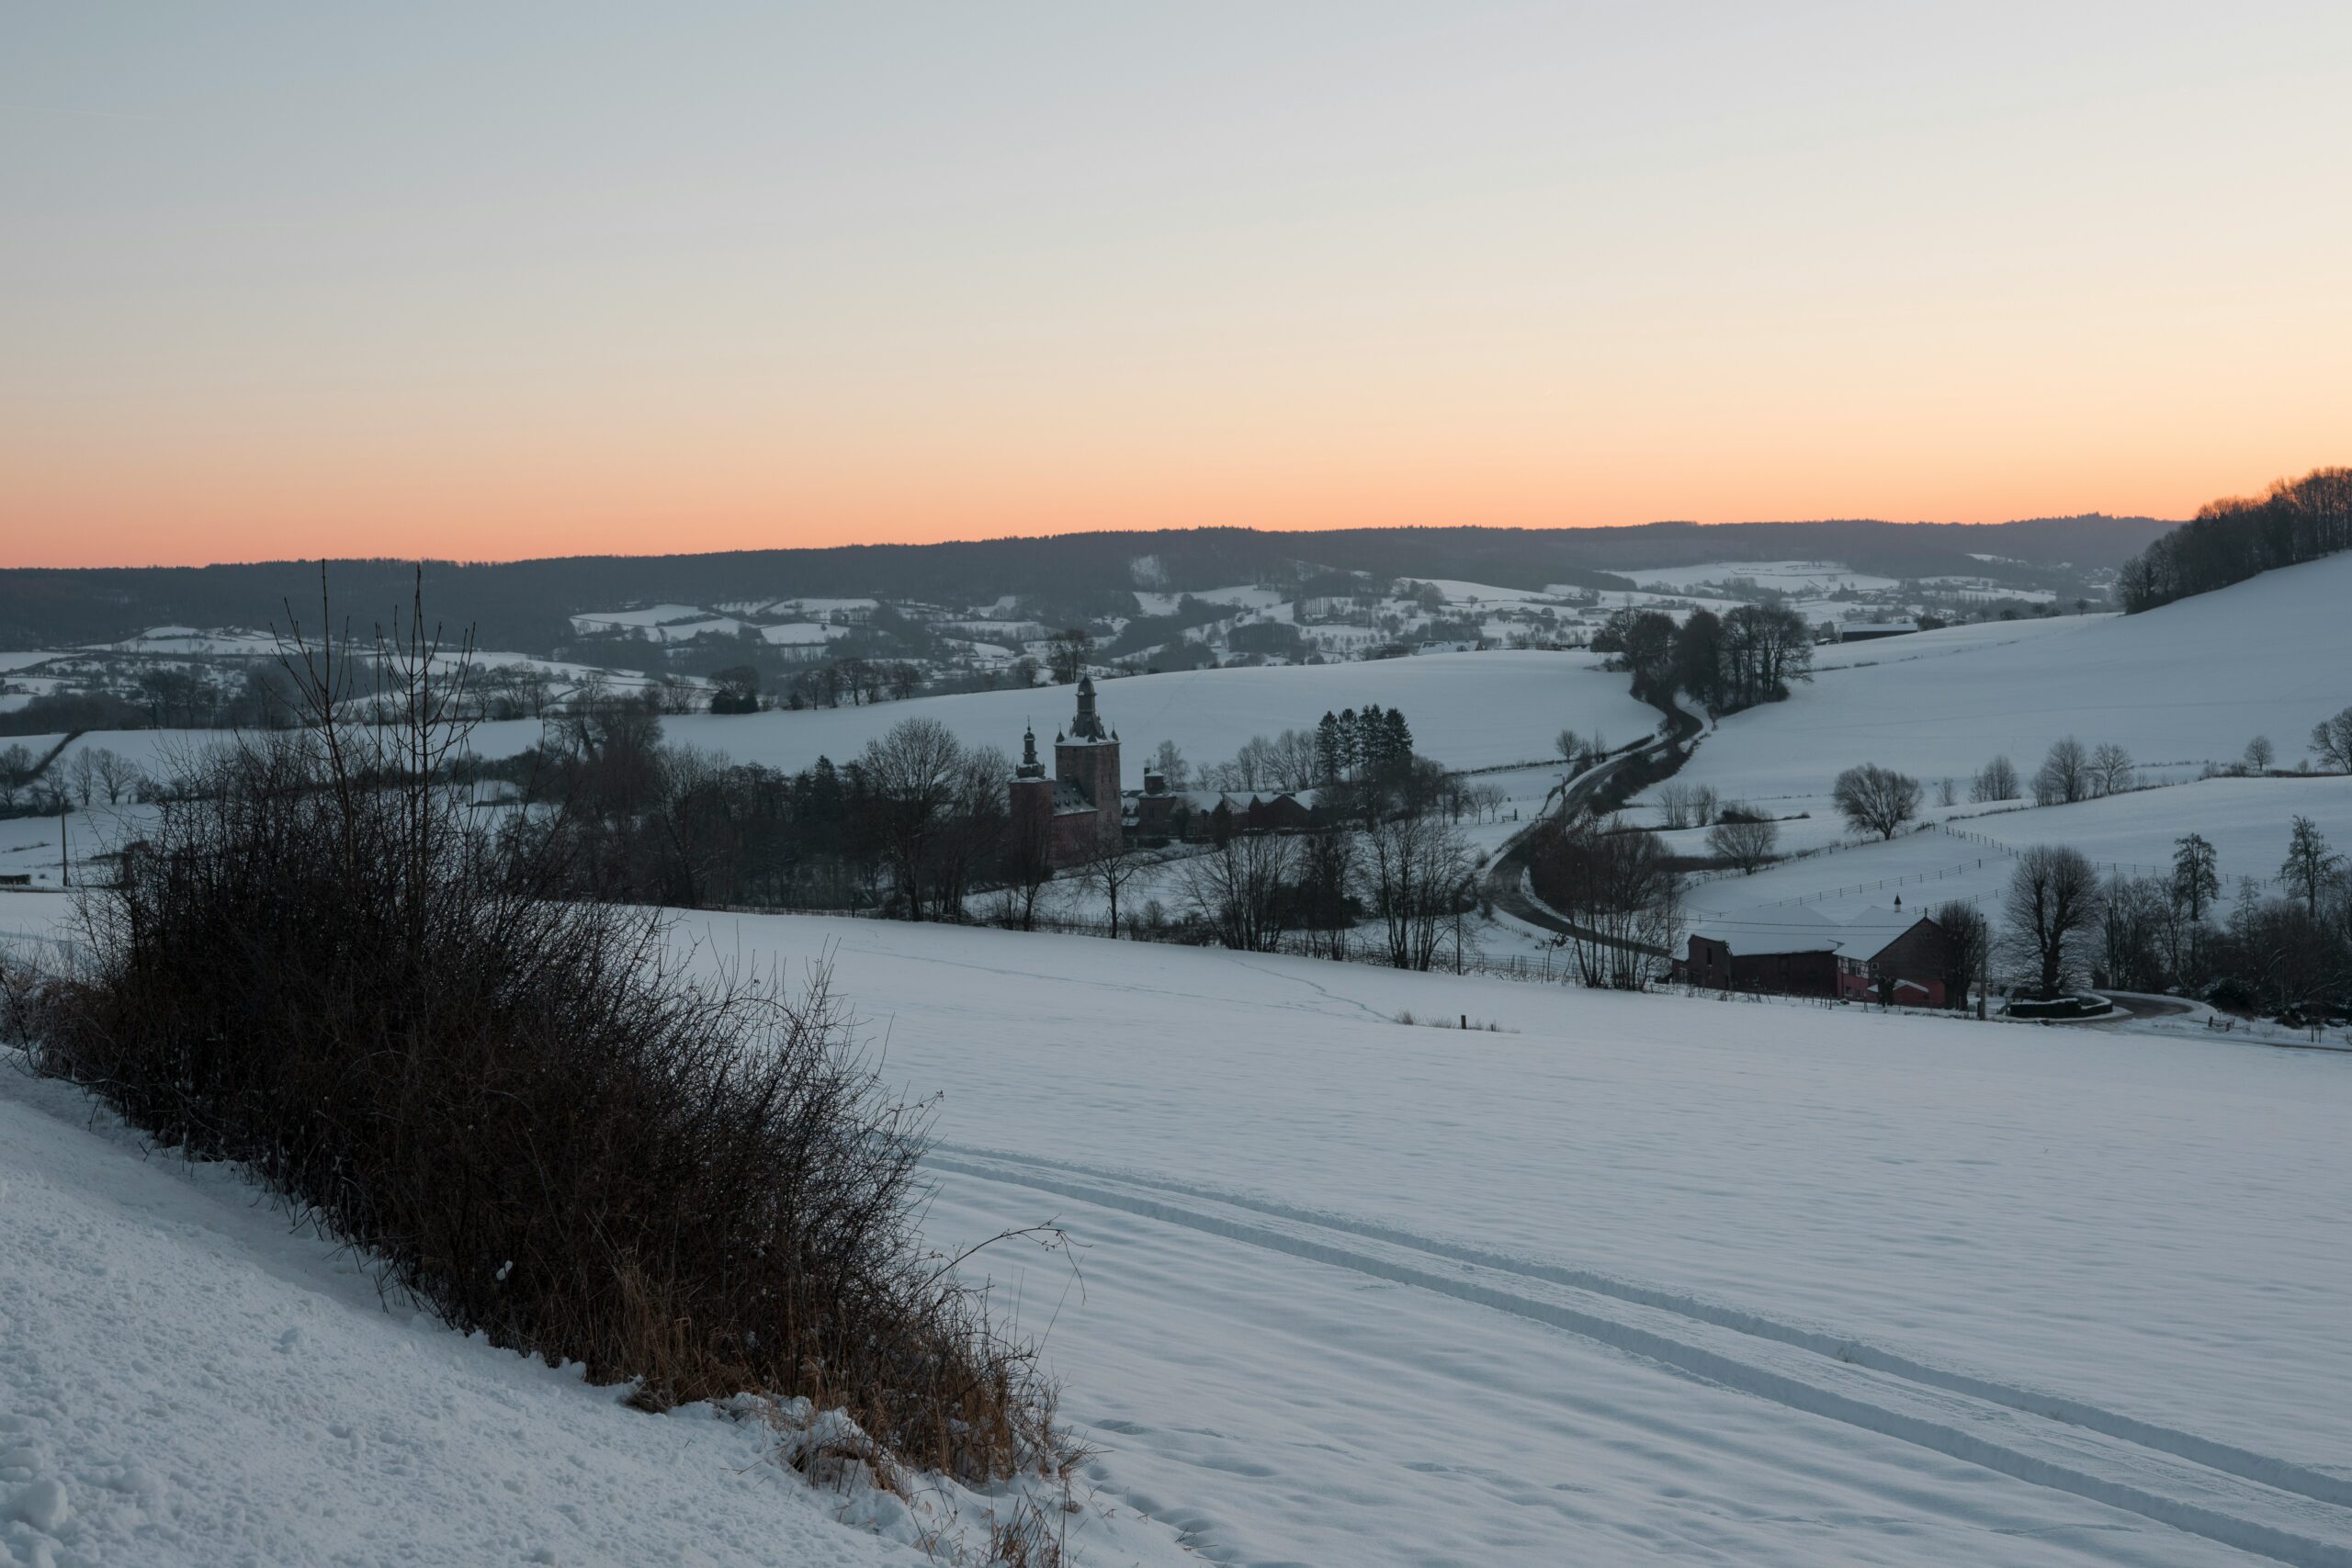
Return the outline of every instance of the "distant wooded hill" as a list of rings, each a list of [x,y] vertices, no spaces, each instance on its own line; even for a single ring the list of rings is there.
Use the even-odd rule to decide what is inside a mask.
[[[1634,586],[1626,572],[1720,560],[1825,559],[1890,578],[1962,574],[2029,581],[2049,569],[2115,569],[2172,526],[2157,520],[2092,515],[1978,525],[1839,521],[1713,525],[1664,523],[1609,529],[1381,528],[1297,534],[1236,528],[1099,533],[923,545],[888,545],[640,557],[576,557],[489,564],[426,562],[424,586],[430,615],[446,625],[474,626],[483,646],[543,655],[571,638],[570,615],[664,601],[700,605],[798,597],[854,597],[966,606],[1011,596],[1049,621],[1133,610],[1120,596],[1136,588],[1174,592],[1261,581],[1309,585],[1344,574],[1465,580],[1512,588]],[[269,562],[194,568],[0,570],[0,648],[40,648],[114,640],[159,625],[259,626],[285,623],[288,604],[307,625],[318,617],[318,563]],[[335,610],[364,627],[410,602],[413,564],[391,559],[345,559],[329,563]]]

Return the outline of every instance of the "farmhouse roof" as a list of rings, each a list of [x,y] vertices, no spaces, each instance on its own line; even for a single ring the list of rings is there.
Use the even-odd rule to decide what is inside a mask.
[[[1871,960],[1928,918],[1917,912],[1874,906],[1843,923],[1849,936],[1841,951],[1842,956],[1860,961]]]

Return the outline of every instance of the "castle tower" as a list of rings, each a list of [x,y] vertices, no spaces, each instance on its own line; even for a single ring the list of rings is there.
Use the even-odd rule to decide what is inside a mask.
[[[1097,710],[1095,691],[1090,675],[1081,678],[1077,692],[1077,710],[1067,733],[1056,737],[1056,777],[1074,789],[1092,809],[1091,824],[1072,824],[1073,848],[1080,853],[1094,847],[1115,847],[1122,835],[1122,814],[1120,746],[1116,734],[1105,727]]]

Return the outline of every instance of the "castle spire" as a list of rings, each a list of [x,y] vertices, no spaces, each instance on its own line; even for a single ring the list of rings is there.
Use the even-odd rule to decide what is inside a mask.
[[[1037,756],[1036,741],[1033,727],[1024,726],[1023,758],[1016,772],[1016,777],[1022,779],[1042,779],[1045,775],[1045,770]]]

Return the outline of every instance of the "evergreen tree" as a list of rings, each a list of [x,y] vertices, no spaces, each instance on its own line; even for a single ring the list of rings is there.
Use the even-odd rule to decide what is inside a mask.
[[[1316,754],[1317,772],[1324,784],[1337,783],[1342,778],[1345,770],[1343,743],[1339,719],[1328,709],[1317,723],[1316,733]]]
[[[1376,778],[1383,774],[1386,766],[1385,711],[1375,703],[1365,706],[1359,714],[1357,741],[1357,761],[1359,776],[1366,779]]]
[[[1388,770],[1401,771],[1410,763],[1413,753],[1413,739],[1406,718],[1400,709],[1392,708],[1386,713],[1384,728],[1384,766]]]

